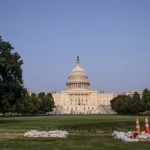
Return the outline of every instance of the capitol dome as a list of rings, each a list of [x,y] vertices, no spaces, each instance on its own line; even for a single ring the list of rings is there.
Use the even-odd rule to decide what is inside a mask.
[[[79,56],[77,56],[76,67],[72,69],[72,70],[68,78],[68,80],[66,84],[67,88],[67,90],[78,89],[87,89],[87,91],[90,87],[90,84],[88,80],[88,78],[85,71],[80,65]]]

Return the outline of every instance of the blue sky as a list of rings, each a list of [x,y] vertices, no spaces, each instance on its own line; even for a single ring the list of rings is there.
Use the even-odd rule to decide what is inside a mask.
[[[21,56],[24,62],[23,69],[23,77],[25,86],[29,90],[37,93],[42,91],[47,92],[64,90],[67,79],[72,69],[75,65],[77,55],[81,56],[80,57],[81,66],[85,69],[91,84],[91,89],[96,90],[103,90],[106,92],[120,93],[127,90],[150,88],[150,0],[62,0],[28,0],[24,1],[18,0],[0,0],[0,34],[4,40],[11,42],[15,49]]]

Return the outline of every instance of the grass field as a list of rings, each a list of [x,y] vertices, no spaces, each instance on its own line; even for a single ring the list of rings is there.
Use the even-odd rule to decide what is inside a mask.
[[[47,150],[51,149],[54,150],[82,150],[86,149],[87,150],[102,149],[119,150],[128,149],[145,150],[150,148],[150,142],[126,143],[124,143],[111,137],[111,134],[114,129],[118,129],[118,131],[122,130],[123,131],[127,129],[135,129],[135,116],[115,116],[103,115],[101,116],[46,116],[38,117],[40,116],[34,117],[10,117],[0,118],[0,150]],[[56,129],[69,131],[69,136],[66,138],[31,138],[23,137],[23,134],[27,131],[32,129],[41,130],[54,130]],[[144,117],[140,117],[140,123],[144,123]]]

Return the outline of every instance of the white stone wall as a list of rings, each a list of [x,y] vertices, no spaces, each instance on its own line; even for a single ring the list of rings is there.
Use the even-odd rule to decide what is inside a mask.
[[[56,106],[61,104],[60,101],[61,93],[53,93],[52,95],[54,99],[55,104]]]
[[[110,101],[113,99],[114,95],[113,93],[99,93],[96,91],[87,90],[83,91],[77,90],[79,91],[63,91],[59,93],[56,93],[52,94],[54,99],[55,105],[63,106],[63,114],[101,114],[100,110],[99,109],[99,105],[110,105]]]
[[[110,105],[110,101],[113,99],[114,95],[113,93],[98,93],[98,104],[101,105]]]
[[[99,114],[100,113],[97,106],[81,106],[75,105],[77,106],[64,106],[64,114]]]

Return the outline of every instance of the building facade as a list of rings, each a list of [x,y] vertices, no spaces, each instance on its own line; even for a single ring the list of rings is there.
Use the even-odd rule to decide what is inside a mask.
[[[73,68],[68,78],[66,85],[66,90],[59,93],[53,92],[52,93],[56,107],[53,113],[60,114],[114,114],[115,112],[111,109],[110,104],[110,102],[116,95],[112,93],[104,93],[103,91],[97,92],[99,91],[94,91],[90,89],[90,83],[87,75],[85,71],[80,65],[80,62],[79,57],[78,55],[75,68]]]
[[[128,95],[132,97],[136,91],[140,96],[141,98],[143,95],[143,90],[128,90],[130,91],[126,91],[122,94],[124,95]]]

